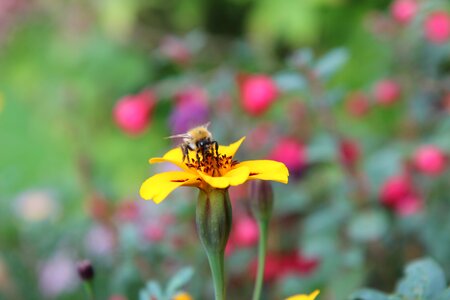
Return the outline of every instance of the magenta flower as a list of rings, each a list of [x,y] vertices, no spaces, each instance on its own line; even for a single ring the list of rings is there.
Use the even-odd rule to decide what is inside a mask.
[[[116,104],[113,111],[114,120],[118,127],[122,129],[126,133],[132,135],[137,135],[143,133],[148,126],[150,121],[151,113],[155,104],[155,96],[151,90],[144,90],[144,91],[135,95],[128,95],[119,100]]]

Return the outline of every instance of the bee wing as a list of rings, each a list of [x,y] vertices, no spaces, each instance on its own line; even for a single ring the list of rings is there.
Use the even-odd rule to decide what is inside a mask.
[[[208,122],[202,125],[201,126],[201,127],[208,128],[211,122]]]
[[[187,133],[182,133],[184,134],[179,134],[166,137],[164,138],[168,139],[183,138],[189,138],[192,136]]]

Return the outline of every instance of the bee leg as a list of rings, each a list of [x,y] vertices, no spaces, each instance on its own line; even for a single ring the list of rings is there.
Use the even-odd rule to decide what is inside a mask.
[[[189,151],[187,147],[180,146],[183,156],[182,162],[183,160],[183,163],[186,159],[187,157],[188,159],[188,151]],[[189,158],[188,161],[189,163]]]
[[[198,149],[197,148],[196,154],[196,158],[198,162],[200,162],[200,158]]]
[[[213,154],[218,162],[219,159],[219,155],[218,150],[219,146],[217,141],[213,141],[212,143],[213,147],[214,147],[212,153],[213,151]],[[215,154],[214,152],[215,150]]]

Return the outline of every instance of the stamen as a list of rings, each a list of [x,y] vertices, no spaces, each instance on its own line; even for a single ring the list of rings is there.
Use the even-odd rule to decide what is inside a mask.
[[[232,156],[227,156],[226,154],[222,154],[218,153],[212,149],[201,149],[205,151],[195,153],[195,158],[191,157],[186,164],[187,167],[201,171],[211,176],[222,176],[223,170],[226,172],[226,170],[231,168],[239,162],[232,159]]]

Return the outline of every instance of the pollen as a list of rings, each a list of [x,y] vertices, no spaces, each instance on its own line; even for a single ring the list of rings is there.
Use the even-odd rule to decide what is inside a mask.
[[[185,164],[190,168],[192,168],[214,177],[221,176],[226,173],[234,166],[239,163],[235,159],[234,161],[232,156],[228,156],[224,154],[216,153],[212,150],[211,150],[204,153],[204,155],[199,155],[195,158],[191,158],[189,162]]]

